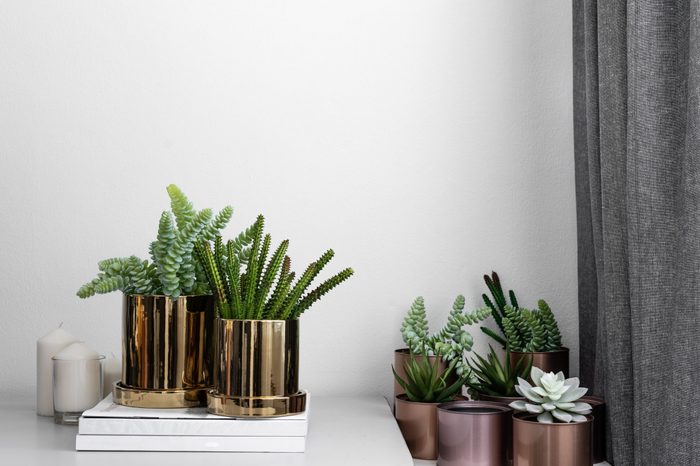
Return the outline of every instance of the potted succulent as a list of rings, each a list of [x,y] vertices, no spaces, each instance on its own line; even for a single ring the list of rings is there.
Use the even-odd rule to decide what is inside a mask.
[[[587,403],[578,401],[588,390],[580,387],[578,378],[565,378],[563,373],[545,372],[534,366],[531,372],[532,385],[522,378],[518,379],[516,391],[527,399],[511,402],[510,407],[519,412],[513,416],[513,466],[591,466],[593,462],[592,449],[593,439],[591,405]]]
[[[235,240],[225,244],[219,235],[212,242],[202,241],[195,246],[197,256],[216,299],[216,357],[214,387],[207,395],[208,411],[214,414],[237,417],[271,417],[295,414],[305,410],[306,393],[298,388],[299,317],[320,298],[352,275],[354,270],[347,268],[329,278],[311,291],[306,290],[335,254],[332,250],[326,251],[295,280],[295,272],[291,271],[291,260],[286,254],[289,244],[287,239],[271,252],[271,235],[263,236],[264,218],[259,215],[251,230],[252,244],[244,270]]]
[[[473,377],[466,382],[471,396],[476,399],[487,401],[509,404],[514,401],[524,399],[516,392],[517,378],[527,378],[532,368],[532,362],[524,359],[518,360],[515,365],[511,366],[510,361],[510,351],[506,348],[505,359],[503,363],[493,348],[489,344],[489,353],[485,359],[477,353],[469,364]]]
[[[453,359],[443,372],[439,367],[439,359],[440,353],[436,353],[437,358],[432,360],[424,357],[420,358],[411,356],[405,363],[403,370],[405,376],[401,376],[394,366],[392,369],[395,379],[405,392],[395,397],[396,420],[413,458],[433,460],[438,458],[437,405],[458,398],[463,399],[459,394],[466,377],[458,377],[452,382],[452,376],[456,368],[457,359]]]
[[[161,214],[156,240],[151,243],[149,248],[151,260],[143,260],[135,256],[111,258],[98,262],[99,273],[96,278],[82,286],[76,294],[81,298],[116,291],[123,292],[122,347],[122,375],[113,392],[115,402],[129,406],[160,408],[200,406],[206,401],[206,389],[211,386],[212,374],[211,350],[213,342],[214,302],[207,282],[193,255],[193,247],[196,241],[214,238],[232,217],[233,209],[229,205],[214,215],[211,209],[195,210],[188,199],[176,185],[170,185],[166,188],[170,198],[172,212],[166,211]],[[238,238],[239,253],[245,248],[248,239],[243,235]]]
[[[569,349],[562,346],[560,330],[553,314],[547,303],[541,298],[538,302],[538,308],[530,310],[519,306],[514,292],[510,289],[509,294],[510,304],[506,299],[497,273],[492,271],[492,276],[484,275],[484,279],[491,293],[492,299],[485,294],[481,295],[490,309],[496,323],[502,334],[483,326],[482,331],[506,348],[510,349],[510,361],[512,366],[524,358],[534,365],[548,372],[563,372],[566,376],[569,371]]]
[[[492,314],[489,308],[478,309],[470,312],[465,312],[465,296],[459,295],[455,300],[446,324],[441,330],[434,334],[430,334],[423,297],[417,297],[412,304],[402,323],[401,330],[402,338],[407,347],[395,350],[394,357],[394,367],[401,378],[405,377],[403,370],[407,361],[413,358],[427,358],[432,362],[437,362],[439,371],[444,372],[449,364],[454,363],[453,379],[467,375],[470,370],[464,355],[471,350],[473,345],[473,336],[463,327],[482,321]],[[394,396],[404,393],[401,386],[395,379],[394,384]]]

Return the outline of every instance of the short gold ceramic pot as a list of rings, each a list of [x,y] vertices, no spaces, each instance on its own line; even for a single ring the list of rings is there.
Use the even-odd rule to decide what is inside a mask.
[[[206,403],[206,393],[212,384],[213,373],[214,299],[210,295],[182,296],[176,299],[158,295],[124,295],[122,327],[122,377],[113,390],[113,398],[116,403],[128,406],[150,408],[176,408],[202,406]]]
[[[593,442],[592,416],[587,416],[586,422],[566,423],[539,423],[536,416],[528,413],[518,413],[513,415],[513,466],[593,466],[592,446]]]
[[[214,387],[207,396],[208,411],[213,414],[236,417],[273,417],[297,414],[304,411],[306,406],[306,393],[299,390],[298,384],[299,360],[299,319],[287,320],[256,320],[224,319],[218,318],[216,324],[216,357]]]
[[[520,359],[524,359],[527,366],[532,360],[532,366],[537,367],[546,373],[551,372],[557,373],[561,371],[567,378],[569,373],[569,348],[563,347],[558,350],[545,352],[526,352],[510,351],[510,361],[511,367],[515,367]]]

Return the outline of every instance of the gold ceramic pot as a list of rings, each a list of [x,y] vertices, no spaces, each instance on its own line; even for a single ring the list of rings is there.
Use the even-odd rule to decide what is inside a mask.
[[[180,408],[206,405],[206,390],[211,387],[213,375],[214,298],[210,295],[184,296],[174,299],[159,295],[124,295],[122,329],[122,379],[114,386],[113,397],[115,402],[122,405],[149,408]]]
[[[510,361],[511,367],[514,367],[520,359],[525,359],[527,365],[532,360],[532,366],[537,367],[546,372],[552,372],[556,373],[562,371],[567,378],[569,371],[569,349],[563,347],[559,350],[544,352],[526,352],[510,351]]]
[[[207,396],[208,411],[213,414],[236,417],[273,417],[297,414],[304,411],[306,406],[306,393],[299,390],[298,383],[299,359],[299,319],[287,320],[244,320],[219,318],[216,323],[216,357],[214,387]]]
[[[586,422],[568,423],[555,423],[547,424],[537,422],[536,416],[528,413],[518,413],[513,415],[513,466],[593,466],[592,446],[593,442],[592,422],[593,418],[588,416]]]

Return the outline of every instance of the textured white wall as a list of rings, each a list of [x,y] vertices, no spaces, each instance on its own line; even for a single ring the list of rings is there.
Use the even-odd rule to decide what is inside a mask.
[[[434,327],[443,323],[455,294],[464,293],[470,306],[481,305],[482,273],[497,269],[526,305],[547,297],[561,323],[566,343],[577,351],[576,250],[572,143],[571,38],[570,1],[488,2],[395,0],[162,2],[71,0],[65,1],[1,0],[0,7],[0,197],[2,216],[0,391],[34,390],[34,340],[63,321],[65,327],[102,352],[119,351],[120,295],[114,294],[81,301],[73,293],[96,272],[96,261],[111,255],[146,254],[146,246],[155,234],[159,213],[167,207],[166,184],[178,183],[199,208],[235,205],[231,236],[263,212],[274,240],[291,239],[291,255],[299,269],[329,246],[338,252],[330,271],[353,265],[357,275],[306,314],[302,321],[302,383],[316,394],[390,393],[392,350],[400,345],[399,323],[415,295],[425,295]]]

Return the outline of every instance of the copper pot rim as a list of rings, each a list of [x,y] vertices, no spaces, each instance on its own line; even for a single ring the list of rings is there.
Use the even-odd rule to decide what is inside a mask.
[[[460,400],[452,400],[454,401],[445,402],[438,405],[437,410],[449,413],[456,413],[449,408],[461,406],[466,407],[482,407],[495,409],[498,412],[481,412],[459,413],[465,415],[484,416],[503,415],[504,413],[513,412],[512,408],[501,403],[488,401]]]
[[[547,426],[562,427],[592,423],[595,418],[591,415],[585,415],[586,421],[575,422],[565,423],[561,422],[545,423],[541,423],[537,421],[533,421],[526,418],[534,418],[538,415],[533,413],[519,412],[515,412],[513,415],[513,421],[526,424],[534,424]]]
[[[275,322],[280,323],[295,322],[299,321],[298,317],[297,319],[234,319],[236,318],[231,319],[220,317],[215,318],[220,321],[227,322]]]
[[[477,392],[480,397],[483,396],[485,397],[498,398],[506,399],[512,402],[515,401],[519,401],[527,399],[525,398],[527,397],[519,396],[512,396],[496,395],[492,395],[480,392]],[[487,400],[473,400],[471,401],[475,401],[494,402],[495,401]]]
[[[396,354],[408,355],[412,355],[418,357],[422,357],[434,358],[438,357],[434,355],[429,355],[417,354],[411,353],[410,349],[408,348],[398,348],[400,349],[395,349],[394,352]]]
[[[562,346],[561,348],[557,350],[545,351],[517,351],[511,350],[510,353],[511,354],[527,355],[530,354],[556,354],[566,352],[570,352],[570,348]]]
[[[605,399],[601,397],[593,395],[585,395],[580,398],[580,402],[581,401],[585,402],[594,406],[601,406],[606,404]]]
[[[179,295],[178,298],[173,298],[169,296],[162,294],[149,294],[127,293],[123,293],[123,297],[130,297],[153,298],[165,298],[170,299],[175,301],[181,298],[185,298],[208,297],[213,297],[213,294],[209,293],[210,294],[205,294]]]
[[[463,401],[459,399],[452,400],[445,402],[418,402],[409,400],[406,393],[401,393],[403,394],[396,395],[394,399],[398,402],[412,404],[427,405],[438,406],[445,403],[449,403],[455,401]]]

